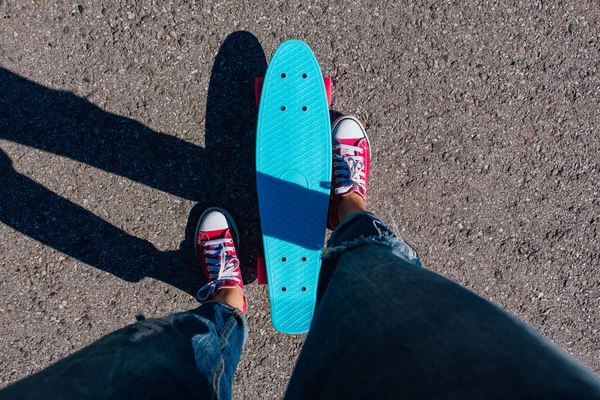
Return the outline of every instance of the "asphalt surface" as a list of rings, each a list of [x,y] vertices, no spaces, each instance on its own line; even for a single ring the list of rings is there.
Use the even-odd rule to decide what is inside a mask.
[[[485,296],[526,321],[598,373],[600,369],[600,42],[600,10],[596,1],[328,1],[100,1],[0,0],[0,387],[39,370],[112,331],[134,321],[137,313],[151,318],[197,306],[193,295],[202,283],[192,253],[193,229],[201,210],[210,205],[223,205],[234,215],[242,233],[241,258],[248,287],[250,334],[234,383],[234,398],[281,398],[304,338],[276,333],[270,325],[266,288],[256,285],[254,267],[260,243],[253,165],[256,113],[253,97],[253,78],[264,73],[268,59],[282,40],[299,37],[312,47],[325,74],[334,78],[334,110],[358,116],[365,123],[374,150],[368,205],[418,249],[424,265]]]

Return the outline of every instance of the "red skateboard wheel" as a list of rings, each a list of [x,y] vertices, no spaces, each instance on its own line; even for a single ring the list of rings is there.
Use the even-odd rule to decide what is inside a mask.
[[[330,77],[324,77],[323,79],[325,87],[325,89],[327,97],[328,106],[331,106],[332,100],[332,82]]]
[[[266,266],[264,257],[258,257],[257,260],[257,278],[258,284],[265,284],[269,283],[267,281]]]
[[[255,80],[255,103],[257,107],[259,106],[263,83],[264,81],[264,77],[256,77]]]

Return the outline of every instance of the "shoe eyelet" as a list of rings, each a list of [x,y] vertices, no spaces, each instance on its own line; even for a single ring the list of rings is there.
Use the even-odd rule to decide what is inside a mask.
[[[206,258],[204,258],[205,263],[208,263],[208,259]]]

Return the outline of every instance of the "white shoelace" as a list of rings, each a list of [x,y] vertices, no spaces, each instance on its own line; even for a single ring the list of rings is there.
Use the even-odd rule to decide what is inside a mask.
[[[335,194],[341,194],[346,193],[354,187],[366,189],[366,177],[364,169],[364,157],[357,154],[364,152],[362,148],[355,146],[339,144],[333,147],[333,151],[340,149],[345,155],[334,154],[334,160],[335,174],[341,176],[336,178],[336,184],[341,185],[335,188]]]
[[[235,251],[233,244],[233,239],[224,238],[201,242],[202,246],[206,248],[203,252],[205,259],[209,273],[209,277],[212,281],[203,286],[197,293],[197,298],[201,301],[205,301],[224,283],[229,280],[237,282],[241,284],[242,282],[239,271],[235,271],[239,264],[238,257],[226,254],[229,251]]]

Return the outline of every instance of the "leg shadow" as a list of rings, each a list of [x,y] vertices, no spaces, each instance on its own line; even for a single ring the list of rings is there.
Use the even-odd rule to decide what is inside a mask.
[[[46,88],[2,68],[0,74],[0,138],[57,154],[139,182],[174,195],[199,202],[192,211],[188,220],[185,239],[177,251],[160,252],[149,242],[131,235],[19,173],[13,167],[9,156],[0,151],[0,221],[20,232],[76,259],[128,281],[136,282],[146,277],[157,279],[194,295],[203,281],[193,255],[194,229],[201,211],[210,205],[221,205],[232,213],[240,228],[242,245],[240,254],[246,280],[254,280],[256,255],[261,243],[255,180],[255,141],[257,112],[253,97],[254,77],[264,75],[266,64],[264,53],[257,39],[251,33],[240,31],[232,34],[226,39],[215,59],[209,86],[206,119],[206,149],[149,128],[133,120],[106,112],[84,99],[67,92]]]
[[[0,187],[0,221],[18,231],[71,257],[128,281],[136,282],[146,277],[157,279],[192,294],[195,288],[189,282],[201,282],[199,271],[191,267],[191,257],[182,250],[163,252],[159,251],[149,242],[129,234],[14,170],[11,160],[4,152],[0,151],[0,172],[3,183]]]

